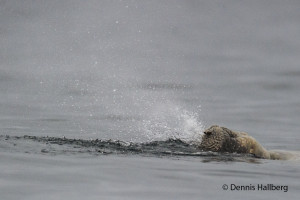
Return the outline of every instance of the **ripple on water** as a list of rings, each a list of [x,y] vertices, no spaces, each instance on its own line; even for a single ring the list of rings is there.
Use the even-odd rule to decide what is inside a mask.
[[[247,154],[225,153],[208,152],[200,150],[196,145],[177,139],[170,139],[163,141],[155,141],[144,143],[136,143],[117,140],[92,140],[74,139],[51,137],[23,136],[24,137],[10,136],[5,136],[1,135],[0,140],[2,143],[1,147],[8,151],[13,151],[31,153],[58,155],[79,154],[83,153],[93,155],[106,155],[110,154],[127,155],[153,156],[156,157],[174,157],[183,159],[200,158],[202,162],[239,162],[260,163],[259,159],[254,158],[252,155]]]

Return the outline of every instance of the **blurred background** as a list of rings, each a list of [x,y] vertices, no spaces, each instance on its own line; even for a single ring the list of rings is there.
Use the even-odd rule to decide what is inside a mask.
[[[218,124],[237,130],[246,131],[270,147],[297,149],[299,143],[300,81],[300,1],[124,1],[57,1],[8,1],[0,0],[0,128],[1,134],[15,135],[64,136],[71,138],[92,138],[143,141],[162,139],[175,136],[189,138],[212,124]]]

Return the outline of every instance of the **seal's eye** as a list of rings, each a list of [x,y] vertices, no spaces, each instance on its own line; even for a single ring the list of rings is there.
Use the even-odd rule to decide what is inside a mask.
[[[204,133],[206,135],[211,135],[213,133],[211,131],[207,130],[205,130]]]

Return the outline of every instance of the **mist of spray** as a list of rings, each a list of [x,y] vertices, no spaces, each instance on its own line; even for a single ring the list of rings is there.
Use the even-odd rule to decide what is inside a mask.
[[[176,139],[180,139],[187,142],[200,142],[204,127],[200,120],[199,122],[199,117],[197,113],[188,111],[173,103],[168,101],[164,104],[159,104],[154,106],[153,110],[149,113],[147,118],[143,120],[141,125],[143,131],[146,136],[150,141],[157,140],[165,140],[171,138]]]

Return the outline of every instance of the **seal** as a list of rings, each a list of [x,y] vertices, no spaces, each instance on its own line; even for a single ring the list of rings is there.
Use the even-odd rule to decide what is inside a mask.
[[[199,148],[206,151],[221,152],[227,152],[234,153],[232,152],[241,153],[247,153],[252,154],[256,157],[260,158],[278,160],[284,160],[289,159],[290,155],[288,152],[276,151],[269,151],[264,148],[261,144],[252,137],[247,134],[248,133],[242,132],[234,131],[224,127],[221,127],[217,125],[214,125],[209,128],[205,130]]]

